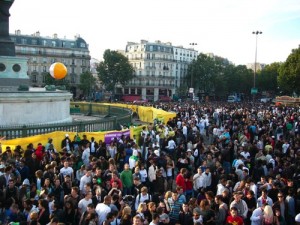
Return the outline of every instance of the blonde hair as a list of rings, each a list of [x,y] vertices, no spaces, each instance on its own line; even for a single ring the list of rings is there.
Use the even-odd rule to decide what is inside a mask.
[[[267,204],[264,208],[264,221],[269,224],[272,224],[274,219],[274,215],[272,207],[268,205]]]
[[[135,211],[139,213],[143,212],[144,206],[147,206],[146,203],[143,202],[139,204],[137,210]]]
[[[123,209],[122,214],[122,216],[126,215],[130,215],[131,213],[131,208],[129,206],[125,206]]]
[[[167,191],[165,194],[164,198],[166,199],[166,200],[172,196],[172,191]]]
[[[36,212],[31,212],[30,215],[30,219],[33,220],[37,220],[38,218],[38,213]]]

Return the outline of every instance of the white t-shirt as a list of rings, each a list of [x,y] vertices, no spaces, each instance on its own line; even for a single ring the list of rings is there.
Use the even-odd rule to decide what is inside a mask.
[[[82,214],[83,213],[87,210],[87,206],[92,203],[92,199],[87,200],[84,198],[80,200],[78,204],[78,208],[81,209]]]
[[[64,167],[60,169],[60,173],[64,175],[62,176],[64,176],[68,175],[72,177],[73,172],[73,168],[72,167],[68,167],[66,168]]]

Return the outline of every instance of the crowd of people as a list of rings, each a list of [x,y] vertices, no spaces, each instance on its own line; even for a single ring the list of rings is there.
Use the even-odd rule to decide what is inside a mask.
[[[199,104],[183,103],[158,104],[153,106],[164,110],[176,112],[176,116],[168,121],[157,120],[143,126],[141,133],[130,138],[123,135],[119,138],[114,138],[110,143],[83,135],[71,137],[66,133],[59,149],[55,149],[51,138],[45,143],[40,143],[36,146],[29,144],[25,150],[20,147],[1,149],[0,178],[0,216],[2,224],[11,224],[15,223],[33,225],[59,224],[92,225],[162,225],[166,224],[205,225],[223,225],[227,224],[242,225],[293,225],[300,222],[300,107],[277,107],[265,104],[229,104],[221,103]]]

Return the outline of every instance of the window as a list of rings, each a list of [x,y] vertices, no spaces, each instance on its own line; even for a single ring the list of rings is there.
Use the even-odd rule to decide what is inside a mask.
[[[80,43],[80,47],[83,48],[87,47],[86,46],[85,43],[81,42],[83,43]]]
[[[45,66],[43,66],[43,72],[46,72],[47,71],[47,67]]]
[[[56,47],[56,41],[52,41],[52,47]]]
[[[44,84],[46,81],[46,75],[43,75],[42,78]],[[44,70],[44,72],[45,72],[45,71]]]
[[[35,83],[37,82],[37,75],[32,75],[32,82]]]
[[[43,58],[42,61],[43,59],[43,63],[47,63],[47,58]]]
[[[37,40],[35,39],[33,39],[32,42],[33,45],[37,45]]]
[[[42,44],[44,45],[42,46],[47,46],[47,40],[43,40]]]
[[[27,44],[27,39],[22,38],[21,40],[21,44]]]

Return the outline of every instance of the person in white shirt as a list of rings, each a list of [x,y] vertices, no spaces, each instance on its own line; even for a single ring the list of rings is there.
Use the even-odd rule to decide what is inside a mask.
[[[92,192],[90,191],[91,192],[86,193],[85,197],[79,201],[78,206],[78,210],[80,214],[82,214],[87,210],[87,206],[90,204],[92,204]]]
[[[267,191],[268,193],[267,189],[263,188],[261,194],[261,195],[257,200],[257,207],[261,207],[262,205],[267,204],[271,206],[273,205],[273,200],[269,197],[267,195]]]
[[[185,138],[186,140],[187,138],[188,130],[185,122],[183,122],[182,125],[182,132]]]
[[[206,188],[211,186],[212,180],[212,176],[209,168],[206,168],[205,173],[202,174],[203,178],[203,188]]]
[[[264,216],[263,218],[265,204],[261,205],[263,206],[257,208],[252,212],[252,216],[250,217],[251,223],[251,225],[261,225],[263,224],[263,220]]]
[[[136,196],[135,203],[135,209],[137,210],[140,203],[142,203],[146,201],[150,201],[149,202],[152,200],[152,196],[148,193],[148,191],[147,187],[142,187],[141,189],[141,193],[140,193]]]
[[[233,194],[234,198],[235,199],[231,202],[230,206],[230,210],[232,207],[236,207],[238,211],[238,216],[240,216],[244,219],[247,218],[248,211],[248,207],[245,201],[241,199],[243,195],[243,193],[239,191]]]
[[[84,187],[87,183],[91,183],[92,179],[91,174],[91,170],[87,169],[89,170],[87,170],[85,175],[81,177],[80,181],[80,185],[79,186],[80,192],[84,194]]]
[[[225,178],[221,178],[220,181],[220,182],[217,186],[217,191],[216,195],[222,195],[223,192],[226,188],[226,179]]]
[[[201,188],[203,188],[204,184],[204,177],[201,175],[203,174],[200,166],[197,170],[197,172],[193,177],[193,188],[195,193],[198,193]]]
[[[63,166],[60,170],[60,174],[64,175],[63,176],[63,177],[67,175],[68,175],[70,176],[72,181],[74,181],[74,172],[72,167],[69,167],[69,162],[66,160],[64,163],[64,168]]]
[[[87,143],[84,148],[84,150],[82,154],[82,158],[83,162],[86,166],[87,167],[88,167],[90,163],[90,158],[89,160],[90,154],[90,150],[89,143]]]
[[[98,224],[100,225],[104,224],[103,223],[106,219],[107,214],[110,212],[111,212],[110,203],[111,205],[111,196],[108,195],[104,197],[104,202],[102,203],[98,203],[95,210],[98,215],[99,219],[99,220]]]
[[[96,151],[98,147],[98,145],[94,138],[94,137],[91,138],[90,147],[90,154],[94,156],[96,156]]]
[[[286,154],[288,149],[290,146],[290,145],[287,140],[286,140],[282,146],[282,153],[285,154]]]

